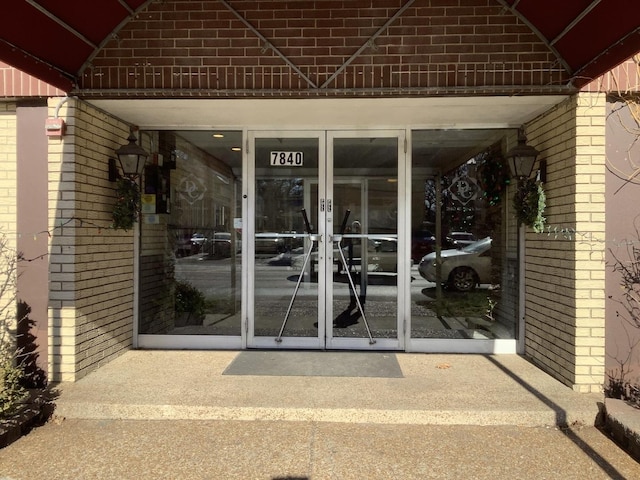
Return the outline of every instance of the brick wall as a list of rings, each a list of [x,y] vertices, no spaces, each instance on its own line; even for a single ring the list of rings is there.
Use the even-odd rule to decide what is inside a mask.
[[[16,133],[17,127],[16,104],[11,102],[0,102],[0,236],[5,243],[0,254],[0,285],[6,285],[0,292],[0,346],[2,341],[14,341],[13,336],[5,337],[5,331],[14,332],[16,327],[15,320],[15,300],[16,290],[15,286],[16,278],[15,264],[11,267],[14,261],[17,244],[17,211],[16,207],[17,179]]]
[[[9,97],[40,96],[44,97],[58,95],[64,95],[64,92],[8,65],[0,61],[0,96]]]
[[[623,95],[640,91],[640,54],[639,54],[615,67],[605,74],[583,87],[583,91],[612,93],[614,95]]]
[[[17,225],[15,200],[17,184],[17,160],[16,156],[17,126],[16,106],[15,102],[0,102],[0,227],[5,233],[16,232]],[[15,248],[15,237],[9,240]]]
[[[106,44],[80,79],[81,89],[171,90],[177,96],[181,91],[196,90],[198,95],[328,95],[361,93],[368,90],[377,94],[444,93],[491,93],[564,91],[569,78],[550,51],[527,26],[494,0],[417,0],[403,11],[406,0],[321,0],[299,2],[234,0],[229,3],[233,11],[218,1],[169,0],[152,3],[119,31],[114,39]]]
[[[127,141],[128,127],[120,121],[78,100],[70,99],[60,108],[60,115],[68,124],[68,134],[63,137],[49,137],[49,173],[50,289],[49,322],[50,327],[49,370],[51,380],[75,381],[99,366],[107,363],[132,345],[134,233],[110,229],[111,211],[115,198],[115,184],[108,181],[108,158],[114,156],[114,150]],[[49,102],[49,113],[52,117],[60,98],[52,98]]]
[[[525,310],[526,320],[525,353],[538,365],[564,383],[581,392],[601,391],[604,380],[605,267],[604,263],[605,201],[604,195],[605,175],[605,95],[584,92],[571,98],[532,122],[527,128],[528,142],[542,152],[539,157],[548,161],[548,172],[545,187],[547,198],[546,215],[548,232],[536,235],[528,228],[526,237]]]

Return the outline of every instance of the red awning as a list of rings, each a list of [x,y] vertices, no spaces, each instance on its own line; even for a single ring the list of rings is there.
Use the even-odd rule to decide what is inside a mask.
[[[65,91],[69,91],[74,87],[75,80],[84,69],[88,62],[97,54],[104,43],[141,9],[153,0],[102,0],[95,2],[84,0],[3,0],[1,8],[4,20],[0,33],[0,59],[20,70],[40,79]]]
[[[640,51],[640,2],[636,0],[498,0],[532,28],[557,56],[574,79],[574,84],[579,87],[591,81]]]
[[[72,90],[76,79],[108,40],[139,11],[154,0],[102,0],[95,2],[84,0],[3,0],[1,8],[4,20],[0,35],[0,59],[17,68],[65,91]],[[574,79],[574,85],[580,87],[640,51],[640,2],[636,0],[495,0],[528,24],[557,55],[558,59]]]

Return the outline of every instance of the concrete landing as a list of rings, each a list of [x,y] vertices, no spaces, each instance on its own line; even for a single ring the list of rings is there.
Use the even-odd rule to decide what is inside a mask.
[[[317,375],[280,376],[276,370],[258,375],[235,375],[223,374],[240,353],[235,351],[137,351],[128,352],[104,367],[75,383],[60,385],[61,396],[57,399],[56,416],[72,419],[176,420],[263,420],[382,424],[436,425],[501,425],[526,426],[591,425],[595,423],[603,395],[576,393],[517,355],[471,355],[380,353],[395,356],[402,373],[401,377],[373,377]],[[342,360],[359,361],[354,352],[321,352],[333,363]]]

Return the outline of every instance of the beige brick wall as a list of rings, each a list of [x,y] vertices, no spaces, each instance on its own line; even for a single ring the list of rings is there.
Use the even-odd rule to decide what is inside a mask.
[[[538,365],[564,383],[581,392],[600,392],[604,383],[605,267],[604,261],[605,216],[605,141],[606,104],[604,95],[595,93],[582,93],[571,98],[532,122],[527,128],[528,141],[541,152],[539,158],[547,160],[546,206],[547,232],[538,235],[528,228],[526,234],[525,299],[525,353]]]
[[[16,151],[17,147],[17,125],[16,106],[15,102],[0,102],[0,228],[4,233],[12,232],[16,232],[17,225],[16,208],[17,170],[17,155]],[[10,237],[11,243],[15,248],[15,235]]]
[[[0,291],[0,342],[7,341],[14,342],[15,338],[12,334],[16,329],[15,304],[16,291],[15,280],[15,259],[13,255],[17,247],[17,207],[16,203],[17,191],[17,154],[16,135],[17,127],[16,106],[15,102],[0,102],[0,236],[5,243],[3,250],[0,254],[0,285],[7,286]]]
[[[60,108],[60,115],[68,123],[67,136],[49,138],[49,223],[51,253],[49,322],[50,328],[49,369],[51,380],[74,381],[111,360],[131,347],[133,335],[133,295],[134,233],[110,229],[112,207],[115,200],[115,184],[108,182],[108,158],[114,156],[114,150],[124,143],[128,135],[128,125],[78,100],[70,99]],[[61,99],[53,98],[49,100],[50,117]]]

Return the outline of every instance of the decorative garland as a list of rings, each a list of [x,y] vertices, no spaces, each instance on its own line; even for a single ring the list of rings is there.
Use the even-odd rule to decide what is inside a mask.
[[[490,206],[498,205],[502,201],[502,196],[506,188],[510,181],[508,173],[505,167],[504,160],[500,154],[496,152],[487,152],[483,154],[484,160],[479,169],[478,181]]]
[[[513,204],[519,223],[532,227],[536,233],[542,233],[544,230],[544,226],[546,218],[543,215],[546,205],[546,196],[541,182],[531,179],[526,179],[519,182],[517,190],[513,200]]]
[[[134,224],[137,220],[140,209],[140,201],[141,197],[139,188],[136,182],[128,178],[122,178],[117,179],[116,191],[117,197],[112,214],[113,222],[112,227],[115,229],[122,229],[126,231],[132,228]]]

